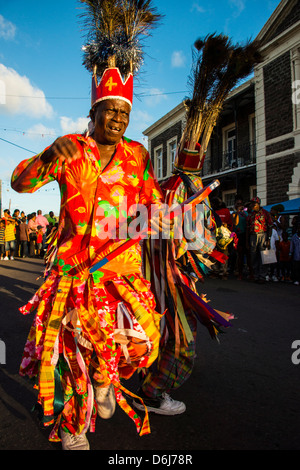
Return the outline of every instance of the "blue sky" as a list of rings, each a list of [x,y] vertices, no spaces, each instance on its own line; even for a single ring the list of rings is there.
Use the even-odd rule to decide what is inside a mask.
[[[91,76],[82,64],[82,53],[81,48],[84,43],[84,35],[79,15],[82,6],[78,0],[52,0],[46,3],[35,0],[0,0],[0,178],[2,182],[2,209],[8,208],[9,202],[12,212],[16,207],[28,213],[41,208],[45,214],[52,209],[58,215],[59,207],[59,195],[56,183],[46,186],[34,194],[19,195],[10,188],[9,181],[16,164],[49,146],[58,136],[71,132],[84,131],[90,107]],[[139,78],[135,84],[135,94],[130,123],[126,133],[128,137],[140,141],[147,146],[143,131],[176,106],[188,95],[187,82],[191,66],[192,46],[196,39],[214,32],[227,34],[236,42],[242,42],[250,38],[255,38],[280,2],[279,0],[161,0],[152,2],[164,17],[161,23],[144,42],[145,62]],[[3,84],[7,95],[3,100]]]

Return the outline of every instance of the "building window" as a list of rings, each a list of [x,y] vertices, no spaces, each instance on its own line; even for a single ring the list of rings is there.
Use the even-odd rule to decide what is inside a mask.
[[[236,161],[236,130],[234,129],[227,132],[227,156],[229,163],[229,165],[233,167],[235,165]]]
[[[226,191],[223,191],[222,194],[222,199],[226,206],[229,210],[234,210],[235,198],[236,194],[236,190],[230,190]]]
[[[173,167],[175,159],[177,146],[177,138],[173,138],[167,142],[167,151],[168,165],[169,173],[171,174],[173,170]]]
[[[158,180],[159,179],[163,178],[163,166],[162,145],[154,150],[155,166],[154,164],[155,169],[155,173]]]
[[[237,155],[236,134],[236,129],[234,125],[232,127],[232,125],[223,129],[223,165],[225,169],[238,167],[237,166]]]
[[[250,186],[249,190],[250,194],[250,200],[255,197],[257,197],[257,186],[255,185],[251,186]]]

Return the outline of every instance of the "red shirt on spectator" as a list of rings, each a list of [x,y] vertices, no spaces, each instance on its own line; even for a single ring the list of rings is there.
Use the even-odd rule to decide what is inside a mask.
[[[228,208],[222,208],[217,210],[216,211],[216,212],[219,216],[221,220],[222,224],[227,224],[228,229],[231,231],[233,230],[233,219],[231,214]]]

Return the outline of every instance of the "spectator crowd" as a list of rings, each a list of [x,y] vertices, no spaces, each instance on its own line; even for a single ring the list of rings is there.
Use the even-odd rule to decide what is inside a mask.
[[[229,274],[236,275],[239,280],[246,278],[259,283],[271,282],[292,282],[298,286],[300,281],[300,222],[299,215],[292,216],[281,214],[285,208],[281,205],[274,205],[268,213],[261,205],[261,200],[257,197],[253,198],[249,203],[245,204],[240,196],[236,196],[234,209],[232,213],[219,198],[212,198],[211,203],[214,216],[216,221],[217,249],[227,257],[227,261],[223,263],[215,263],[209,277],[227,279]]]
[[[47,215],[43,215],[41,210],[25,215],[24,211],[20,211],[19,209],[15,209],[12,216],[9,209],[5,209],[0,220],[0,259],[4,261],[13,260],[16,256],[17,258],[36,257],[43,258],[46,250],[48,236],[57,225],[57,220],[52,210]]]
[[[215,278],[228,279],[228,275],[236,275],[238,280],[247,279],[260,283],[271,281],[293,282],[297,286],[300,282],[300,220],[299,215],[291,216],[279,214],[284,211],[281,205],[273,206],[269,212],[262,207],[258,196],[245,205],[241,197],[236,196],[234,212],[231,212],[219,198],[212,198],[211,203],[212,210],[216,225],[217,250],[224,254],[226,259],[225,263],[217,262],[213,265],[210,277]],[[47,240],[52,230],[57,228],[57,219],[52,211],[45,215],[40,210],[27,215],[16,208],[11,217],[10,210],[6,209],[0,221],[0,260],[13,260],[15,256],[20,258],[37,257],[43,258],[47,247]]]

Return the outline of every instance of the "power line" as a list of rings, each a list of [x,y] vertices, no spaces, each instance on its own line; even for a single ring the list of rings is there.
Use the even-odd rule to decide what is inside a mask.
[[[24,136],[32,136],[36,135],[41,136],[48,136],[55,137],[58,135],[53,133],[47,132],[38,132],[26,131],[14,128],[0,128],[0,130],[7,132],[12,132],[21,134]]]
[[[178,94],[187,93],[186,89],[185,91],[167,92],[163,92],[151,94],[142,93],[136,94],[134,94],[138,97],[145,97],[156,96],[167,95]]]
[[[36,194],[53,193],[53,192],[57,193],[53,195],[59,195],[59,186],[58,186],[56,181],[52,181],[54,182],[48,183],[52,186],[48,187],[41,186],[36,192]],[[9,180],[2,179],[0,182],[1,185],[3,190],[3,195],[5,195],[5,193],[11,193],[11,191],[14,195],[14,191],[11,186],[11,181]]]
[[[8,128],[0,128],[0,130],[7,132],[13,132],[18,133],[24,135],[30,135],[49,136],[56,137],[57,135],[57,134],[46,132],[38,132],[26,131],[18,129]]]
[[[45,96],[23,95],[19,95],[9,94],[1,95],[0,93],[0,97],[2,96],[9,97],[24,98],[50,100],[90,100],[90,97],[57,97]],[[187,93],[186,89],[185,91],[166,92],[152,93],[146,94],[148,93],[134,93],[135,96],[139,98],[144,97],[167,95],[178,94]]]
[[[23,150],[27,151],[34,154],[36,154],[39,152],[35,152],[20,146],[14,143],[9,141],[2,138],[0,138],[0,140],[1,140],[9,144],[19,148]]]

